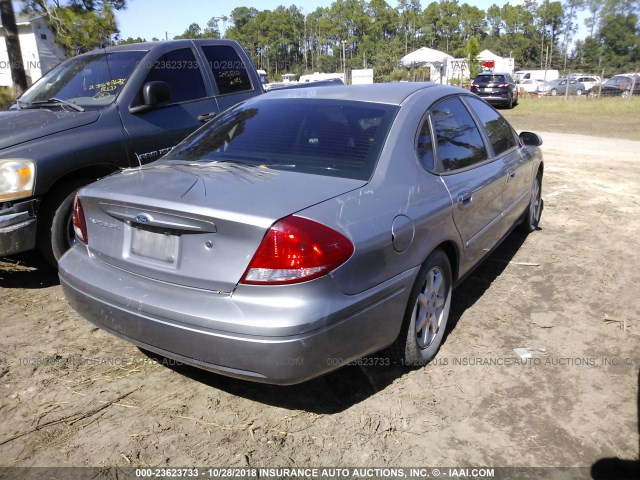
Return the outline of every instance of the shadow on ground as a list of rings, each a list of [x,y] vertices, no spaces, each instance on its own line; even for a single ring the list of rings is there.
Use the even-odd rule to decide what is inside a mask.
[[[33,251],[0,258],[0,288],[19,288],[34,289],[47,288],[59,284],[58,273],[39,253]]]
[[[289,409],[298,409],[320,414],[328,414],[337,413],[347,409],[384,389],[411,369],[392,362],[384,352],[366,358],[365,365],[349,365],[316,379],[298,385],[288,386],[276,386],[250,382],[226,377],[185,365],[178,365],[170,361],[162,362],[163,358],[153,353],[142,350],[145,354],[157,360],[178,373],[201,383],[257,402]],[[520,234],[512,234],[454,291],[449,323],[443,342],[447,342],[447,336],[454,330],[461,315],[478,300],[497,277],[502,273],[527,237]]]

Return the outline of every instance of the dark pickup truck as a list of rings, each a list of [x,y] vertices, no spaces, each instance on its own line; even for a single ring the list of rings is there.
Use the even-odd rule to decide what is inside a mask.
[[[71,212],[74,195],[78,188],[122,168],[134,167],[157,159],[192,132],[222,111],[247,98],[264,93],[259,77],[250,59],[238,43],[224,40],[181,40],[116,46],[70,58],[41,78],[6,111],[0,112],[0,257],[37,248],[53,266],[74,239]]]

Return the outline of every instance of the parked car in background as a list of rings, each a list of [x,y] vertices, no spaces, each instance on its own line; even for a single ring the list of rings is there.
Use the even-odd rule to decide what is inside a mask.
[[[601,84],[601,79],[599,76],[591,75],[578,74],[570,75],[570,78],[574,79],[578,82],[582,83],[585,88],[587,93],[591,91],[594,87]]]
[[[577,95],[579,96],[586,92],[586,87],[575,79],[560,78],[559,79],[544,83],[536,88],[536,93],[543,95],[548,95],[553,96],[566,94],[568,88],[570,95]]]
[[[503,106],[508,108],[512,108],[518,104],[518,87],[509,73],[484,72],[477,75],[471,83],[471,92],[482,98],[492,105]]]
[[[544,83],[542,80],[532,79],[528,79],[520,82],[518,85],[519,88],[527,93],[534,93],[538,86],[542,85]]]
[[[145,349],[225,375],[266,383],[287,384],[302,382],[389,346],[403,365],[423,365],[435,356],[446,330],[453,288],[517,226],[526,233],[536,230],[542,210],[541,189],[543,170],[540,136],[526,131],[518,135],[497,111],[475,95],[459,88],[428,83],[393,83],[273,91],[235,105],[183,141],[162,160],[110,176],[80,190],[75,201],[73,223],[78,240],[59,263],[61,285],[72,307],[94,324]]]
[[[600,96],[620,96],[624,98],[630,96],[633,86],[633,95],[640,95],[640,74],[629,73],[627,74],[616,75],[602,84],[600,88]],[[597,88],[592,91],[592,97],[598,94]],[[635,86],[634,83],[634,78],[635,80]]]

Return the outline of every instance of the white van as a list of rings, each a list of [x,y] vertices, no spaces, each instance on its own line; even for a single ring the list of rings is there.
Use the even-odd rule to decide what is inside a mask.
[[[533,80],[550,81],[559,78],[559,70],[546,69],[548,70],[526,70],[516,71],[514,74],[514,78],[516,83],[520,83],[524,80]]]

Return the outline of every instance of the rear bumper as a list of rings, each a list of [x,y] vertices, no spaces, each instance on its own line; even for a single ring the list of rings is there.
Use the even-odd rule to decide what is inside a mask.
[[[485,93],[475,93],[480,97],[489,103],[493,103],[508,104],[510,99],[510,96],[508,92],[503,93],[493,93],[489,94]]]
[[[413,269],[366,292],[351,296],[340,293],[329,276],[304,284],[280,287],[239,286],[231,296],[150,280],[124,272],[90,257],[83,246],[75,246],[61,259],[59,266],[61,285],[71,306],[90,322],[143,348],[194,366],[232,377],[273,384],[296,384],[332,370],[365,355],[378,351],[392,343],[399,333],[406,304],[417,270]]]
[[[37,208],[37,200],[30,200],[28,201],[14,204],[11,208],[0,210],[0,256],[5,256],[14,254],[33,249],[36,244],[37,221],[35,215]]]

